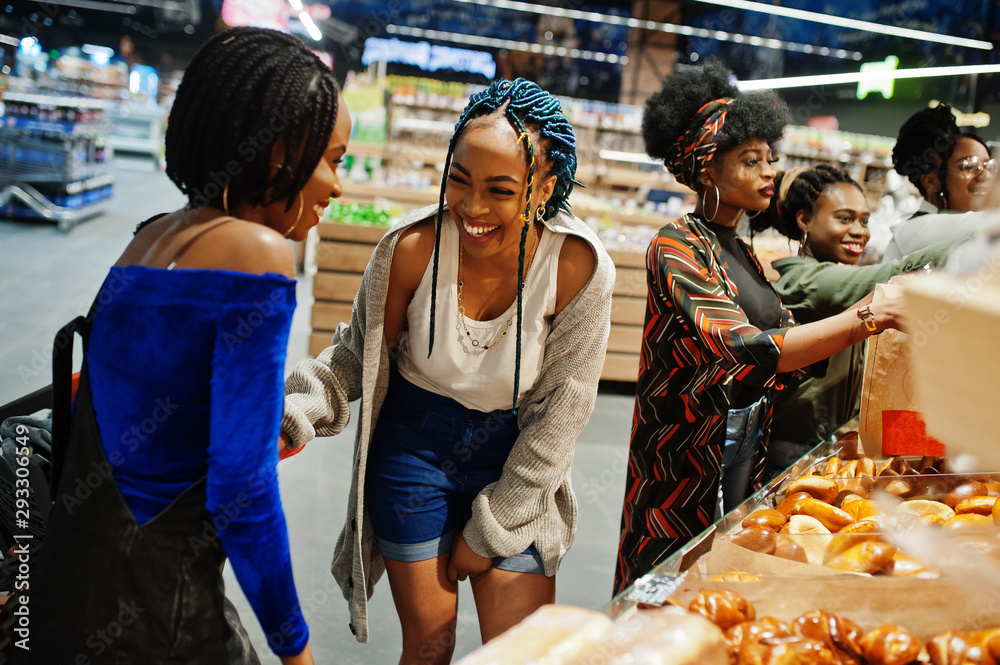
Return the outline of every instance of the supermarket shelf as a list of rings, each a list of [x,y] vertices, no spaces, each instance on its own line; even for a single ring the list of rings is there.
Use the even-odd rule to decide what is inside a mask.
[[[80,207],[65,207],[56,205],[29,185],[11,185],[0,191],[0,215],[13,214],[10,216],[33,216],[49,221],[56,221],[60,231],[66,232],[78,223],[104,212],[110,203],[108,199]],[[25,206],[17,206],[12,203],[16,200],[20,202]]]

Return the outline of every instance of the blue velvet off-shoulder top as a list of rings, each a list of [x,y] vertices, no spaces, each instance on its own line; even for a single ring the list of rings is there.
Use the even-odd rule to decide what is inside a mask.
[[[284,391],[283,378],[287,344],[295,300],[295,281],[276,274],[257,275],[219,270],[168,270],[136,266],[112,268],[100,292],[87,353],[94,407],[107,459],[116,461],[112,474],[138,525],[153,519],[190,485],[207,476],[207,506],[234,572],[276,655],[298,655],[308,641],[308,630],[298,602],[293,579],[286,523],[280,500],[276,467]]]

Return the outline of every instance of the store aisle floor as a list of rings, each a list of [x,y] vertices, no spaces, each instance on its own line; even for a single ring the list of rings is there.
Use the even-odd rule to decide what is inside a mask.
[[[164,174],[118,170],[114,199],[107,214],[82,223],[65,235],[52,224],[0,221],[0,405],[51,383],[51,339],[62,325],[88,308],[108,269],[125,247],[138,220],[179,207],[185,201]],[[369,609],[370,644],[358,645],[348,627],[347,605],[329,572],[329,564],[346,512],[346,498],[349,490],[354,427],[353,422],[341,436],[315,440],[301,453],[278,466],[282,495],[288,521],[296,583],[312,635],[311,644],[317,663],[343,665],[397,663],[401,643],[399,627],[386,579],[377,584]],[[557,602],[598,609],[610,600],[631,418],[632,397],[601,393],[592,418],[578,443],[572,474],[579,503],[579,528],[574,546],[566,556],[557,579]],[[307,353],[312,280],[305,278],[298,282],[298,308],[294,317],[288,355],[288,370]],[[481,642],[470,586],[461,584],[456,659],[475,648]],[[265,664],[279,662],[266,647],[264,637],[231,572],[227,570],[227,588]]]

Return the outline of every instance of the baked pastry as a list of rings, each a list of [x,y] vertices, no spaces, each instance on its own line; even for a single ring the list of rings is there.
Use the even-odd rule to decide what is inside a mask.
[[[862,499],[852,502],[842,508],[846,513],[856,521],[865,519],[879,514],[878,504],[874,501],[867,499]]]
[[[976,514],[984,516],[992,516],[994,507],[998,500],[998,497],[982,496],[974,496],[961,500],[954,508],[956,514]]]
[[[942,502],[953,509],[962,501],[971,497],[988,496],[988,488],[984,483],[973,480],[959,485],[949,492],[943,497]]]
[[[951,519],[944,521],[943,528],[949,530],[956,529],[991,530],[995,528],[995,523],[992,517],[988,517],[983,515],[972,513],[967,513],[963,514],[956,514]]]
[[[837,457],[832,457],[826,461],[819,474],[825,477],[834,477],[839,470],[842,464],[842,460]]]
[[[836,481],[818,476],[801,477],[792,482],[787,488],[786,495],[791,495],[797,492],[805,492],[814,498],[827,503],[832,503],[836,498],[840,491]]]
[[[824,610],[811,610],[793,621],[791,626],[794,633],[807,638],[823,642],[838,650],[855,657],[860,657],[862,653],[860,641],[864,633],[859,626],[849,619],[834,615]]]
[[[877,519],[865,519],[853,523],[842,529],[835,537],[831,538],[824,555],[824,561],[827,561],[856,545],[864,542],[880,540],[881,525]]]
[[[832,532],[837,532],[855,520],[848,513],[826,502],[811,497],[799,500],[792,508],[792,515],[807,515],[816,519]]]
[[[822,564],[826,549],[832,537],[830,530],[815,518],[805,515],[793,515],[781,532],[788,534],[787,540],[798,545],[805,551],[808,562],[814,564]]]
[[[624,665],[668,663],[679,665],[729,665],[728,646],[721,631],[715,624],[700,616],[675,607],[664,607],[641,611],[615,626],[609,641],[574,661],[569,660],[551,661],[576,665],[589,665],[596,663],[611,665]],[[511,658],[497,665],[529,662],[534,665],[535,661]]]
[[[867,573],[872,574],[885,568],[892,563],[896,548],[887,543],[877,541],[875,542],[865,542],[852,546],[845,551],[827,561],[826,565],[831,568],[848,572]]]
[[[717,582],[755,582],[760,581],[760,578],[754,574],[743,571],[731,571],[729,572],[717,574],[706,577],[706,581]]]
[[[613,621],[603,613],[577,607],[549,604],[541,607],[519,623],[459,660],[455,665],[510,665],[514,663],[560,664],[569,662],[611,641]]]
[[[737,532],[729,537],[732,543],[749,550],[766,554],[770,554],[775,551],[776,543],[776,536],[775,532],[766,526],[756,525],[752,525]]]
[[[795,492],[787,494],[785,498],[774,509],[786,516],[792,515],[792,508],[796,502],[804,498],[808,498],[813,496],[805,492]]]
[[[926,649],[931,665],[995,665],[995,662],[981,638],[977,640],[970,638],[972,634],[951,630],[934,637],[927,642]]]
[[[900,577],[911,577],[929,579],[933,579],[941,577],[940,573],[918,559],[899,551],[897,551],[893,556],[894,563],[892,575]]]
[[[749,643],[738,652],[736,660],[737,665],[841,665],[841,661],[829,646],[822,642],[803,638],[788,638],[786,639],[765,639]]]
[[[860,459],[856,476],[859,478],[866,477],[875,477],[875,463],[873,459],[869,457],[864,457]]]
[[[942,502],[923,499],[915,499],[901,502],[896,508],[900,512],[918,516],[929,514],[935,514],[947,521],[954,516],[954,511]]]
[[[860,641],[863,656],[869,665],[907,665],[917,660],[922,650],[922,645],[919,639],[905,629],[895,625],[888,624],[879,627],[863,636]]]
[[[754,606],[738,593],[726,589],[714,590],[708,590],[702,589],[690,603],[689,610],[706,618],[716,624],[720,629],[725,630],[741,622],[754,620],[756,616]]]
[[[758,620],[743,622],[730,627],[724,634],[730,653],[735,655],[740,649],[752,642],[764,639],[769,639],[789,637],[792,633],[789,625],[772,617],[763,617]]]
[[[777,510],[771,509],[760,509],[752,513],[745,518],[740,525],[745,528],[754,525],[766,526],[776,533],[787,521],[787,516]]]
[[[801,545],[786,539],[779,539],[774,551],[773,555],[780,558],[805,563],[809,563],[806,551]]]
[[[859,460],[853,460],[845,461],[835,475],[837,478],[855,478],[858,474],[858,468]]]

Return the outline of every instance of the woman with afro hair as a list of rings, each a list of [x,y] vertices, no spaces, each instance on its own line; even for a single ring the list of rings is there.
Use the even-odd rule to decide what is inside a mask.
[[[775,180],[776,192],[768,209],[750,223],[756,231],[772,227],[791,240],[799,242],[799,255],[773,261],[772,266],[781,276],[774,286],[784,306],[790,310],[799,324],[814,322],[841,312],[892,277],[928,266],[940,266],[958,239],[942,242],[899,259],[879,265],[857,266],[870,237],[868,226],[870,211],[867,199],[860,185],[843,169],[827,165],[797,169],[778,174]],[[790,377],[784,390],[776,392],[767,463],[775,471],[783,470],[857,414],[859,409],[865,345],[861,343],[834,354],[827,363],[818,365],[810,375]]]
[[[385,571],[402,628],[402,665],[449,663],[455,643],[459,581],[469,578],[484,643],[555,597],[555,574],[575,535],[577,504],[568,478],[576,441],[594,407],[609,332],[614,266],[596,235],[569,211],[568,198],[575,182],[576,157],[574,132],[556,99],[528,80],[499,80],[471,97],[450,141],[437,205],[415,211],[395,225],[379,244],[365,272],[349,325],[340,325],[328,347],[314,360],[302,360],[287,381],[283,435],[292,447],[344,430],[353,400],[362,400],[346,519],[331,568],[351,606],[351,629],[360,641],[368,641],[367,601],[377,580]]]
[[[893,168],[912,183],[923,197],[916,213],[908,220],[893,227],[891,239],[882,259],[888,262],[941,241],[961,237],[991,223],[991,218],[977,213],[985,207],[990,189],[996,180],[997,162],[991,158],[985,142],[974,134],[962,131],[957,124],[952,108],[945,103],[916,112],[901,127],[892,155]]]
[[[695,211],[663,227],[649,245],[646,258],[648,297],[637,385],[615,586],[618,593],[745,498],[751,485],[762,481],[771,414],[771,396],[786,374],[826,358],[866,338],[875,330],[899,326],[899,306],[892,301],[873,304],[864,313],[854,309],[796,328],[750,249],[737,235],[734,227],[748,210],[753,216],[767,209],[776,192],[773,146],[784,130],[788,111],[773,91],[741,94],[720,62],[711,62],[702,69],[672,74],[644,106],[643,133],[648,155],[661,160],[678,181],[699,194]]]

